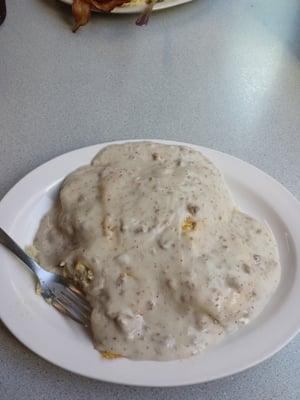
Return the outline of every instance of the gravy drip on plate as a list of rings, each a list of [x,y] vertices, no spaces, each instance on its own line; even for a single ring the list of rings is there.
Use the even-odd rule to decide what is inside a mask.
[[[91,322],[95,345],[98,350],[115,353],[133,359],[168,360],[188,357],[199,352],[253,319],[263,308],[276,288],[280,278],[280,264],[275,238],[266,226],[238,210],[220,173],[214,165],[200,153],[186,147],[140,142],[109,146],[100,151],[90,165],[82,167],[68,176],[63,183],[56,204],[42,220],[34,242],[39,262],[48,269],[70,276],[81,283],[93,308]]]

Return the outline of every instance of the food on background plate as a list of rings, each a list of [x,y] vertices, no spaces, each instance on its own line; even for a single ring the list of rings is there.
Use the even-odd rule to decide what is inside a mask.
[[[81,286],[92,306],[91,325],[95,346],[108,360],[121,356],[138,360],[168,360],[185,358],[198,353],[251,321],[261,312],[275,290],[280,279],[280,264],[277,246],[271,231],[263,224],[238,210],[218,169],[199,152],[187,147],[143,142],[107,146],[96,155],[91,164],[80,168],[66,177],[61,187],[57,201],[42,221],[34,241],[38,261],[49,270],[61,273]]]
[[[105,12],[109,12],[113,10],[117,6],[119,6],[131,0],[73,0],[72,11],[74,19],[73,32],[76,32],[79,27],[87,24],[90,18],[91,10],[95,10]]]
[[[117,0],[73,0],[72,7],[72,11],[74,19],[74,24],[72,29],[74,33],[82,26],[86,25],[90,19],[91,11],[94,10],[107,13],[111,12],[115,7],[122,6],[131,3],[132,5],[141,4],[145,4],[145,8],[140,17],[136,21],[136,25],[147,25],[153,7],[157,0]]]

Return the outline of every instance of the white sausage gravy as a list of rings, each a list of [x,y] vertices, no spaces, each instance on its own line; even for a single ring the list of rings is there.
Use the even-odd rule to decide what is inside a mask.
[[[187,147],[144,142],[134,142],[125,144],[107,146],[98,153],[90,165],[82,167],[65,178],[55,205],[43,219],[34,241],[38,260],[44,267],[70,277],[82,286],[92,306],[91,325],[95,347],[106,355],[119,355],[138,360],[167,360],[184,358],[194,355],[250,321],[260,313],[277,287],[280,277],[280,266],[277,246],[271,231],[263,224],[238,210],[220,173],[214,165],[200,153]]]

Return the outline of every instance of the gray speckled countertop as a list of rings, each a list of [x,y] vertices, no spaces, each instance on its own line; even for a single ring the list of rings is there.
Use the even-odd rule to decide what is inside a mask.
[[[69,6],[50,0],[8,0],[8,18],[0,30],[0,197],[26,173],[52,157],[75,148],[108,140],[128,138],[164,138],[196,143],[230,153],[255,165],[273,175],[300,199],[300,5],[298,0],[196,0],[192,3],[153,15],[148,28],[136,28],[133,16],[93,16],[91,23],[75,35],[70,32],[71,17]],[[76,376],[52,365],[33,354],[17,341],[0,322],[0,400],[47,399],[79,400],[88,399],[134,399],[281,400],[300,400],[300,337],[294,338],[293,342],[268,361],[243,373],[211,383],[182,388],[165,389],[133,388],[103,383]]]

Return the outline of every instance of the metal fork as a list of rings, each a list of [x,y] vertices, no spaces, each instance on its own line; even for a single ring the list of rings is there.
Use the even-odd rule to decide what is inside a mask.
[[[86,327],[89,325],[91,308],[83,294],[80,290],[58,274],[52,273],[45,270],[32,258],[25,253],[9,235],[0,228],[0,243],[4,246],[25,263],[28,268],[36,275],[41,288],[41,294],[45,301],[55,307],[59,311]]]

